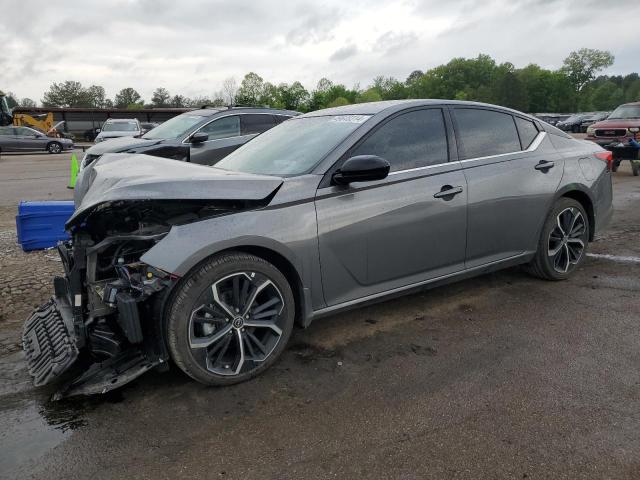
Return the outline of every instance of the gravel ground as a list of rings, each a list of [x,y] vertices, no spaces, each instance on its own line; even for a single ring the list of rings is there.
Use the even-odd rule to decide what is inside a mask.
[[[1,229],[0,234],[0,295],[3,300],[0,304],[0,355],[11,353],[19,349],[19,340],[15,333],[19,329],[31,310],[47,300],[52,295],[52,277],[62,274],[62,267],[55,250],[47,251],[23,252],[17,241],[15,229]]]

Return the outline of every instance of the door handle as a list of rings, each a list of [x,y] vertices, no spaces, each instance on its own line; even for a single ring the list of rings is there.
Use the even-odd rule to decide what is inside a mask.
[[[463,188],[461,186],[455,187],[448,185],[444,185],[441,190],[433,195],[434,198],[443,198],[452,197],[458,194],[463,192]]]
[[[546,171],[554,167],[555,165],[556,164],[552,161],[548,161],[542,160],[537,164],[533,167],[537,170],[545,172]]]

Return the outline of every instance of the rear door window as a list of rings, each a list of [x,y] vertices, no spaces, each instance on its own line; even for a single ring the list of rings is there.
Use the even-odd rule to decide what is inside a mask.
[[[245,135],[261,133],[271,128],[276,124],[273,116],[269,114],[246,114],[241,116],[242,126],[242,134]]]
[[[208,134],[209,136],[208,140],[212,140],[240,136],[240,118],[236,115],[231,116],[222,117],[202,127],[199,131]]]
[[[441,109],[426,109],[405,113],[391,119],[376,130],[359,145],[351,151],[350,156],[363,155],[376,155],[385,159],[390,163],[392,172],[440,164],[448,162],[448,151],[445,125]]]
[[[455,108],[454,113],[457,125],[456,133],[459,152],[461,159],[468,159],[517,152],[521,150],[519,138],[513,118],[510,114],[489,110],[469,108]]]
[[[518,131],[520,139],[522,149],[526,150],[537,136],[539,132],[535,124],[531,121],[518,117],[514,117]]]

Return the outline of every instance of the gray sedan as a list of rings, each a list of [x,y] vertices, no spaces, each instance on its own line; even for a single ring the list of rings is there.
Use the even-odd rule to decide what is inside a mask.
[[[208,385],[228,385],[248,379],[266,370],[284,350],[295,323],[305,327],[320,318],[352,307],[519,264],[539,278],[557,281],[571,278],[584,260],[588,243],[605,227],[612,214],[611,154],[594,143],[577,140],[558,129],[519,112],[487,104],[436,100],[406,100],[353,105],[314,112],[288,120],[258,136],[211,167],[129,154],[105,154],[91,173],[90,186],[67,225],[74,242],[59,247],[67,278],[55,278],[56,299],[42,306],[26,323],[23,343],[36,384],[50,383],[87,351],[96,363],[63,394],[103,392],[122,385],[155,366],[163,368],[170,359],[189,376]]]
[[[74,147],[73,141],[65,138],[57,138],[49,137],[40,131],[26,127],[5,126],[0,128],[0,152],[46,151],[50,153],[60,153],[65,150],[72,150]]]

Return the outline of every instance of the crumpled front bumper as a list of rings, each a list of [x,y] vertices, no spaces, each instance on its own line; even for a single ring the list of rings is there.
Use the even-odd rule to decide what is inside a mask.
[[[65,372],[77,361],[79,351],[72,333],[72,321],[70,308],[61,301],[53,298],[48,302],[42,305],[35,310],[25,323],[23,331],[22,342],[26,358],[28,371],[33,376],[35,387],[50,383],[61,376]]]
[[[161,343],[159,333],[154,336],[148,328],[146,338],[140,337],[137,342],[131,342],[133,333],[124,328],[120,332],[119,347],[109,355],[104,355],[104,345],[115,342],[114,333],[90,326],[89,314],[85,311],[88,292],[79,279],[79,268],[84,268],[84,252],[78,259],[69,243],[60,243],[58,249],[65,272],[65,277],[54,277],[54,295],[50,300],[33,311],[24,324],[22,342],[28,370],[36,387],[59,382],[59,391],[53,396],[54,400],[70,396],[100,394],[120,387],[153,368],[166,363],[168,355],[156,346]],[[127,302],[128,314],[138,320],[138,307],[135,302]],[[119,312],[122,302],[118,301],[118,321],[122,321],[123,313]]]

